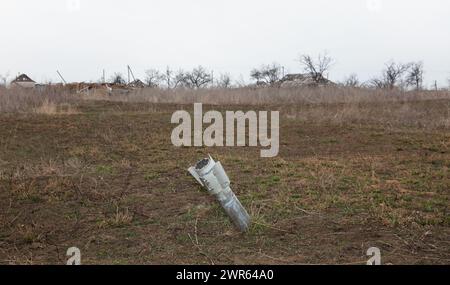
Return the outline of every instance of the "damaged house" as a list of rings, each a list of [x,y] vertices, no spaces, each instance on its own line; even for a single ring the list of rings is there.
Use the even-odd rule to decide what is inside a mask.
[[[327,79],[322,76],[316,77],[311,74],[307,73],[305,74],[288,74],[281,79],[279,83],[280,88],[285,88],[308,87],[318,87],[333,86],[337,84]]]
[[[145,83],[143,82],[139,79],[135,79],[135,80],[129,83],[128,86],[128,87],[133,88],[143,88],[145,87]]]

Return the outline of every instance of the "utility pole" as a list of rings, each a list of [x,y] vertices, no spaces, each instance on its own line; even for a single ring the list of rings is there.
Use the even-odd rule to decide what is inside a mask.
[[[128,64],[127,66],[127,71],[128,75],[127,79],[128,77],[128,82],[126,83],[130,84],[130,68]]]
[[[435,91],[438,91],[437,82],[437,80],[435,80],[435,85],[434,83],[435,87]]]
[[[66,80],[65,80],[59,71],[57,69],[57,73],[62,80],[65,86],[67,84]]]
[[[130,66],[129,65],[127,66],[128,72],[128,83],[129,85],[131,81],[130,80],[130,74],[133,79],[133,81],[136,81],[136,79],[132,70]]]

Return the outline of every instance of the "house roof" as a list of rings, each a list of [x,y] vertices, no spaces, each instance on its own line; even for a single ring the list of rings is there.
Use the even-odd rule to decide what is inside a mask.
[[[10,83],[15,83],[28,82],[35,83],[35,81],[33,81],[30,77],[25,74],[22,74],[18,76]]]
[[[307,74],[289,74],[284,77],[280,82],[282,87],[292,87],[305,86],[326,85],[335,85],[335,83],[323,77],[316,79],[310,74],[306,73]]]
[[[143,87],[145,86],[144,82],[143,82],[139,79],[137,79],[133,81],[128,84],[129,86],[134,87]]]

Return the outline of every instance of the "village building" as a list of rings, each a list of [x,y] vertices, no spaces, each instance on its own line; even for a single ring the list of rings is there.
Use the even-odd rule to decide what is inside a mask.
[[[288,74],[282,78],[279,83],[281,88],[285,88],[306,87],[317,87],[332,86],[336,85],[335,83],[323,77],[318,78],[314,78],[313,75],[309,74]]]
[[[145,83],[140,80],[141,79],[137,79],[133,81],[128,84],[128,87],[133,88],[143,88],[145,87]]]
[[[32,80],[29,76],[25,74],[22,74],[18,76],[12,81],[11,80],[10,87],[13,87],[30,88],[34,88],[36,86],[36,82]]]

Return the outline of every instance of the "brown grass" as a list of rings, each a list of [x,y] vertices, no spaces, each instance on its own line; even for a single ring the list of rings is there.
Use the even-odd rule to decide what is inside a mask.
[[[280,105],[303,104],[326,104],[339,103],[343,104],[354,103],[400,102],[439,99],[450,99],[450,92],[446,91],[432,92],[434,91],[407,92],[399,90],[369,89],[363,88],[326,87],[324,88],[246,88],[224,89],[202,89],[198,90],[188,89],[162,90],[164,89],[147,88],[135,91],[127,95],[112,96],[110,100],[126,102],[172,103],[177,104],[185,104],[202,103],[212,105]]]
[[[346,123],[375,124],[394,127],[411,126],[428,129],[450,128],[450,91],[437,91],[405,92],[398,90],[378,90],[355,88],[330,87],[313,89],[303,88],[286,89],[272,88],[203,89],[199,90],[182,89],[168,90],[147,88],[124,94],[120,92],[116,94],[109,95],[101,90],[82,95],[69,94],[63,89],[49,89],[43,92],[32,90],[17,89],[13,90],[0,89],[0,113],[27,112],[50,115],[79,113],[77,106],[78,102],[87,100],[129,103],[142,103],[190,105],[199,102],[210,105],[233,105],[263,107],[269,105],[271,110],[277,109],[281,111],[283,118],[318,123],[334,123],[341,124]],[[435,102],[432,109],[424,106],[427,101]],[[152,112],[157,112],[157,107],[153,107]]]
[[[375,246],[381,248],[383,264],[448,264],[450,260],[449,238],[450,234],[449,204],[450,128],[433,126],[435,121],[448,119],[448,99],[424,100],[406,100],[394,102],[325,102],[250,106],[244,105],[204,106],[220,110],[280,109],[282,117],[280,124],[280,155],[273,159],[261,159],[258,148],[175,148],[169,141],[174,126],[170,122],[171,113],[182,108],[192,112],[191,104],[157,104],[137,102],[120,102],[116,95],[106,100],[96,101],[78,99],[72,103],[80,110],[80,115],[55,117],[32,113],[0,114],[0,264],[65,264],[67,248],[75,246],[82,250],[82,264],[365,264],[367,248]],[[210,153],[223,164],[232,182],[233,189],[255,222],[247,234],[238,233],[216,201],[198,186],[197,182],[186,173],[186,167]]]
[[[71,94],[63,89],[57,88],[51,88],[41,91],[34,89],[28,89],[16,88],[12,89],[0,88],[0,113],[18,113],[29,112],[41,114],[75,113],[75,107],[72,105],[77,98],[77,96]]]
[[[416,127],[428,129],[450,128],[450,92],[444,91],[434,92],[430,91],[412,92],[405,92],[398,90],[374,90],[370,89],[333,87],[312,89],[304,88],[289,89],[269,88],[250,88],[228,89],[193,90],[182,89],[178,90],[145,89],[133,92],[128,95],[111,96],[108,100],[132,103],[142,102],[159,103],[191,104],[199,102],[210,105],[226,105],[255,106],[260,109],[267,105],[270,110],[279,109],[284,118],[316,123],[328,123],[341,124],[345,123],[376,124],[384,126],[404,127]],[[425,107],[426,102],[435,102],[432,109]]]
[[[79,113],[75,107],[67,103],[59,104],[59,105],[56,103],[47,98],[45,98],[45,100],[38,107],[34,108],[33,107],[33,112],[37,114],[54,115],[70,115],[77,114]]]

